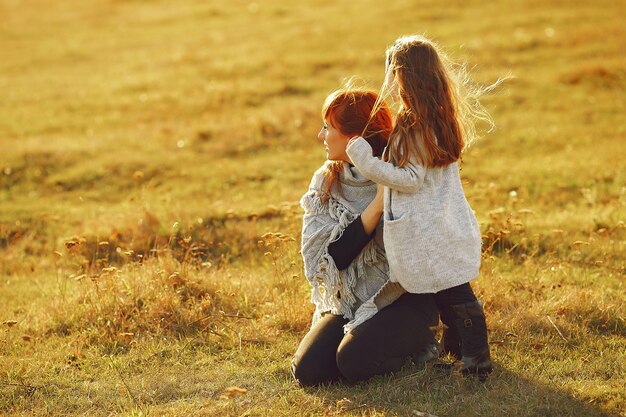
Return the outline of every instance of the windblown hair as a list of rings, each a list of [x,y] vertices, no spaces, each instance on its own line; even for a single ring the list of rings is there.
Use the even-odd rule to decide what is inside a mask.
[[[476,121],[485,121],[492,129],[494,125],[490,116],[478,100],[480,96],[496,87],[499,81],[488,87],[477,86],[471,82],[465,66],[452,63],[436,44],[423,36],[413,35],[399,38],[386,50],[386,80],[380,95],[382,100],[387,93],[399,97],[400,105],[384,159],[401,167],[407,164],[409,160],[415,160],[426,167],[443,167],[458,160],[463,150],[477,138]]]
[[[347,87],[333,92],[326,98],[322,110],[322,119],[328,120],[330,124],[346,136],[360,135],[369,143],[372,148],[374,156],[381,157],[389,139],[393,126],[392,114],[384,102],[380,100],[376,92],[357,88]],[[326,205],[331,195],[331,190],[339,174],[343,169],[343,161],[333,161],[326,166],[325,174],[325,189],[321,199]]]

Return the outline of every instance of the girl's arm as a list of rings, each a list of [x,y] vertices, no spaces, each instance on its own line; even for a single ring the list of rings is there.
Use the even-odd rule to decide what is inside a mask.
[[[362,213],[360,217],[363,224],[364,231],[370,236],[375,230],[378,224],[383,213],[384,205],[384,190],[383,186],[379,185],[377,187],[377,192],[374,199],[370,203]]]
[[[349,157],[352,162],[365,177],[379,184],[386,186],[399,192],[408,193],[415,193],[420,189],[423,183],[425,172],[424,168],[417,164],[409,163],[405,166],[401,168],[373,156],[371,147],[367,141],[360,137],[352,140],[346,150]]]

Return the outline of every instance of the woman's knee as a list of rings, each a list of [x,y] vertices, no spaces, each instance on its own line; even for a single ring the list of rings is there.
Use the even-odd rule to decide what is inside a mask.
[[[304,386],[315,385],[313,373],[310,365],[306,361],[302,362],[298,356],[293,356],[291,363],[291,372],[293,377],[300,385]]]
[[[312,358],[305,355],[304,357],[294,356],[291,362],[291,372],[294,379],[302,386],[313,386],[338,380],[340,377],[338,370],[325,366],[319,363]]]
[[[352,381],[358,372],[357,371],[359,367],[359,358],[353,351],[350,344],[341,344],[337,350],[336,355],[336,363],[339,370],[342,375],[348,380]]]
[[[302,385],[314,385],[339,379],[340,375],[336,365],[335,356],[337,348],[343,337],[343,326],[346,320],[339,316],[331,316],[329,315],[322,318],[307,334],[301,342],[297,350],[292,359],[291,369],[293,377]]]
[[[358,348],[356,344],[347,344],[339,347],[336,357],[337,361],[337,366],[344,378],[351,382],[364,381],[376,375],[380,375],[400,370],[409,357],[397,357],[382,355],[374,356],[370,356],[364,353],[363,349]]]
[[[347,340],[338,347],[336,355],[336,361],[337,367],[342,376],[351,382],[355,382],[367,379],[372,376],[372,367],[374,358],[368,358],[367,355],[362,346],[359,346],[359,341],[354,339],[349,335]]]

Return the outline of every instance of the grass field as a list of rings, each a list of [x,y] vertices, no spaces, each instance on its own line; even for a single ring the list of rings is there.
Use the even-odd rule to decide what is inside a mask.
[[[0,0],[0,415],[259,416],[405,416],[425,412],[440,416],[626,416],[626,222],[626,9],[622,1],[504,0],[485,2],[475,0],[303,1],[292,5],[276,0],[261,1],[65,0],[59,2]],[[299,253],[300,210],[298,203],[315,169],[324,162],[324,149],[316,139],[323,99],[347,77],[356,75],[376,89],[383,79],[384,50],[399,34],[424,33],[440,42],[454,58],[470,62],[476,82],[489,83],[506,74],[514,76],[483,101],[499,126],[465,153],[462,172],[466,193],[481,225],[485,249],[481,277],[473,284],[485,305],[496,369],[485,384],[409,365],[399,373],[353,386],[337,385],[302,390],[290,379],[289,359],[309,326],[312,311]]]

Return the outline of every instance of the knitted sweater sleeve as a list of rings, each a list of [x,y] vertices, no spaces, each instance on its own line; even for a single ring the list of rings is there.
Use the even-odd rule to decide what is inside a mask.
[[[421,187],[424,181],[425,174],[425,170],[422,166],[409,162],[405,167],[396,167],[391,163],[383,161],[373,155],[371,147],[367,141],[360,136],[357,140],[350,144],[346,150],[352,162],[365,177],[377,183],[403,193],[416,193]]]

